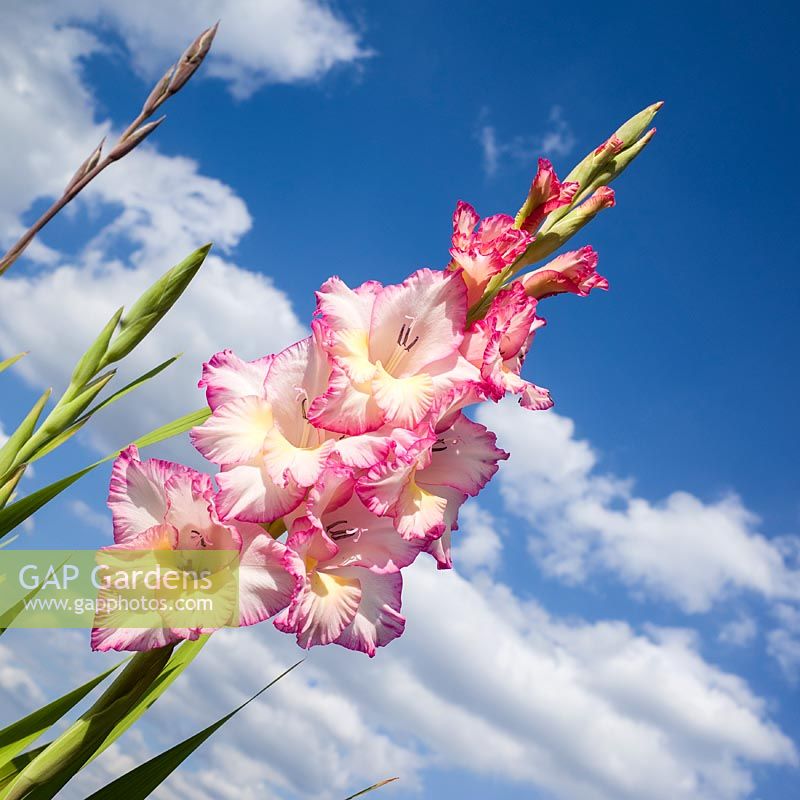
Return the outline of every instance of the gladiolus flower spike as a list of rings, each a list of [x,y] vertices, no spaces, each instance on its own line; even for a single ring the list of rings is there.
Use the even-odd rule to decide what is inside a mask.
[[[562,254],[519,279],[520,268],[551,253],[603,209],[614,205],[614,193],[604,184],[577,198],[598,175],[608,183],[649,140],[642,130],[659,108],[651,106],[594,149],[566,181],[560,182],[550,161],[541,159],[526,200],[515,218],[503,213],[481,219],[471,204],[458,202],[453,217],[452,244],[445,269],[419,269],[398,285],[369,281],[353,288],[337,276],[320,286],[310,336],[280,351],[248,362],[228,349],[212,356],[202,369],[201,386],[212,415],[190,434],[194,447],[219,469],[215,481],[188,468],[162,461],[140,461],[134,447],[123,452],[115,463],[110,494],[117,546],[198,547],[229,547],[241,552],[240,625],[271,618],[280,631],[292,634],[302,648],[333,643],[371,655],[403,633],[406,622],[401,612],[402,573],[420,558],[433,557],[441,570],[452,567],[451,544],[462,504],[482,490],[509,455],[497,446],[494,434],[465,414],[466,407],[514,394],[525,409],[544,410],[553,406],[550,393],[520,375],[537,333],[544,325],[538,305],[555,294],[569,293],[583,297],[609,284],[597,271],[597,254],[590,245]],[[92,643],[100,649],[144,649],[200,635],[201,630],[97,630]]]

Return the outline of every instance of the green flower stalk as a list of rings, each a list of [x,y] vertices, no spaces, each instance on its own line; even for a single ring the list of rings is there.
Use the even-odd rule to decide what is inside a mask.
[[[5,800],[40,800],[53,797],[98,751],[107,737],[134,707],[159,676],[172,655],[173,646],[169,646],[134,656],[123,671],[94,705],[42,751],[23,769],[1,797]]]

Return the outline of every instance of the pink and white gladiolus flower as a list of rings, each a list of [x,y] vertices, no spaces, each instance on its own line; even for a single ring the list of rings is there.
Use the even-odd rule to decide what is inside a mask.
[[[280,631],[295,634],[300,647],[333,643],[374,655],[377,647],[385,645],[403,632],[406,619],[400,614],[402,582],[400,570],[413,562],[422,549],[421,543],[406,541],[398,535],[390,519],[381,518],[368,510],[354,491],[355,481],[347,471],[327,470],[302,508],[287,518],[288,530],[286,566],[298,579],[298,586],[289,605],[275,620],[274,624]]]
[[[476,496],[498,469],[498,461],[506,459],[508,454],[496,447],[496,437],[483,426],[470,420],[460,411],[430,430],[414,449],[372,468],[357,482],[356,491],[366,506],[378,515],[391,517],[398,533],[407,540],[434,540],[450,533],[456,523],[458,510],[468,496]]]
[[[436,401],[461,382],[477,379],[477,375],[459,354],[467,314],[467,294],[464,282],[458,273],[421,269],[400,284],[381,287],[375,283],[366,284],[353,291],[337,278],[328,280],[318,293],[318,319],[322,326],[324,346],[335,368],[335,378],[327,392],[317,398],[310,409],[309,420],[315,425],[348,434],[369,432],[384,426],[412,428],[420,423]]]
[[[285,546],[268,535],[258,526],[239,521],[221,521],[217,509],[217,497],[209,477],[188,467],[156,459],[140,460],[136,446],[132,445],[119,455],[113,465],[108,500],[113,519],[114,547],[107,549],[118,551],[197,551],[220,550],[238,554],[238,623],[247,626],[267,619],[286,606],[295,590],[295,578],[284,566]],[[162,625],[151,628],[116,628],[103,625],[92,629],[91,643],[94,650],[146,650],[185,640],[197,639],[200,634],[210,632],[203,627],[173,628]]]
[[[223,471],[217,477],[220,488],[219,504],[223,516],[263,523],[272,522],[295,509],[332,459],[353,467],[369,467],[378,461],[389,446],[381,437],[353,437],[341,443],[339,433],[312,425],[308,416],[311,403],[328,389],[331,372],[330,360],[320,344],[321,326],[315,322],[313,335],[289,347],[267,360],[245,362],[230,354],[217,354],[205,366],[200,385],[205,387],[213,412],[209,420],[191,432],[192,443],[207,459],[221,466]],[[231,368],[223,373],[217,366],[225,359]],[[259,363],[263,376],[254,366]]]
[[[453,230],[451,254],[451,267],[463,269],[462,276],[467,288],[467,299],[469,308],[480,300],[491,278],[515,262],[533,241],[529,232],[517,229],[513,218],[504,214],[498,214],[481,220],[474,208],[466,202],[459,201],[453,216]]]
[[[544,320],[536,315],[537,300],[526,295],[525,290],[519,282],[515,282],[496,296],[484,318],[475,322],[468,332],[462,345],[462,351],[467,360],[480,369],[487,397],[498,402],[507,392],[520,395],[520,403],[523,407],[534,410],[545,410],[552,407],[553,403],[548,390],[521,378],[520,371],[534,339],[535,332],[546,324]]]
[[[234,547],[245,567],[240,592],[242,625],[273,617],[278,630],[294,635],[300,647],[335,644],[371,655],[403,633],[406,622],[401,612],[402,574],[421,555],[434,558],[441,570],[454,566],[451,545],[462,504],[482,491],[509,454],[498,447],[493,433],[470,419],[468,406],[515,394],[524,408],[541,411],[554,405],[547,390],[522,377],[523,366],[544,320],[538,314],[538,300],[563,292],[585,296],[609,283],[597,273],[597,255],[590,246],[564,253],[520,279],[512,273],[524,256],[534,264],[537,233],[550,213],[572,204],[580,187],[574,182],[560,182],[549,160],[541,159],[525,203],[515,218],[501,213],[481,220],[472,205],[459,201],[454,214],[451,256],[443,270],[419,269],[399,284],[386,285],[370,280],[353,289],[336,276],[320,287],[310,336],[279,351],[248,362],[226,349],[204,363],[201,380],[212,415],[190,433],[193,444],[218,470],[216,491],[209,477],[168,462],[140,461],[134,447],[122,454],[115,465],[110,496],[117,546]],[[96,647],[139,649],[199,636],[202,629],[94,632]],[[602,186],[565,216],[571,231],[615,200],[612,190]],[[619,152],[620,142],[612,137],[591,156],[604,163]]]

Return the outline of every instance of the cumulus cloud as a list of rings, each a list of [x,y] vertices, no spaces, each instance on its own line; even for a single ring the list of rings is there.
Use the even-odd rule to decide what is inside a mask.
[[[701,656],[696,635],[686,630],[655,628],[635,629],[625,622],[561,619],[484,574],[472,581],[455,572],[440,573],[429,559],[408,574],[404,610],[409,620],[406,635],[371,660],[333,647],[312,650],[304,663],[235,719],[159,791],[159,797],[198,800],[230,796],[229,775],[245,776],[251,797],[336,799],[383,776],[398,775],[410,797],[429,766],[461,770],[527,786],[567,800],[740,800],[753,789],[752,770],[758,765],[798,763],[794,744],[768,719],[768,707],[742,679],[713,666]],[[143,737],[130,745],[139,759],[188,735],[237,705],[299,657],[293,642],[267,625],[215,635],[199,659],[142,721]],[[64,797],[81,797],[110,777],[110,767],[101,760],[97,770],[86,774]],[[26,669],[35,683],[49,682],[52,664],[31,659],[12,666]],[[97,659],[85,652],[84,662]]]
[[[18,264],[4,279],[0,325],[0,353],[9,354],[28,348],[32,354],[18,365],[17,373],[34,386],[64,386],[75,361],[120,303],[130,304],[161,273],[203,242],[213,239],[217,248],[204,266],[201,275],[158,328],[122,365],[118,386],[182,350],[184,357],[161,377],[137,393],[137,402],[113,407],[96,420],[91,433],[94,446],[109,451],[152,428],[202,405],[202,397],[196,388],[200,364],[219,348],[232,347],[248,358],[277,350],[305,334],[286,296],[268,277],[246,270],[224,256],[252,226],[244,201],[226,184],[202,174],[193,160],[165,155],[147,145],[105,173],[80,201],[92,212],[112,217],[74,259],[41,246],[32,254],[49,267],[33,274]],[[0,32],[0,84],[0,101],[13,112],[5,123],[1,140],[10,156],[2,159],[4,185],[9,188],[0,201],[0,222],[4,230],[19,229],[19,215],[38,197],[60,191],[72,169],[111,125],[93,121],[96,112],[81,71],[81,59],[100,47],[90,33],[66,26],[44,13],[42,4],[13,4],[9,10],[15,21]],[[136,9],[142,20],[155,18]]]
[[[42,9],[20,2],[4,6],[5,25],[0,33],[0,95],[5,113],[2,133],[3,157],[0,161],[0,180],[4,189],[0,196],[0,235],[5,244],[10,244],[23,229],[18,218],[36,198],[59,195],[73,172],[108,129],[107,123],[96,124],[93,118],[94,106],[90,91],[81,81],[78,60],[98,51],[101,45],[91,33],[70,27],[58,28],[50,23]],[[55,257],[40,242],[29,250],[29,254],[52,261]]]
[[[560,106],[553,106],[550,110],[542,131],[533,135],[516,135],[508,139],[502,139],[498,134],[496,128],[489,120],[489,111],[485,108],[481,111],[479,128],[476,135],[482,151],[484,171],[487,177],[493,177],[504,164],[530,166],[535,164],[538,157],[556,157],[569,155],[575,147],[576,140],[570,124],[564,117]]]
[[[744,647],[750,645],[755,639],[758,634],[758,627],[754,618],[745,614],[743,614],[738,617],[728,622],[721,627],[718,636],[718,640],[722,643],[738,647]]]
[[[793,684],[797,684],[800,679],[800,609],[785,603],[775,605],[773,612],[779,626],[768,633],[767,638],[767,651],[777,662],[787,680]]]
[[[373,661],[332,647],[319,652],[236,719],[160,791],[160,797],[204,800],[231,795],[230,772],[248,784],[252,798],[339,797],[384,776],[399,774],[412,792],[431,765],[474,772],[535,787],[561,798],[600,800],[738,800],[750,791],[754,766],[797,762],[795,748],[768,718],[767,708],[743,681],[704,660],[693,635],[682,630],[636,629],[621,621],[561,620],[493,579],[503,548],[496,518],[475,504],[466,507],[456,552],[465,574],[437,572],[429,561],[409,573],[405,598],[409,632]],[[33,275],[17,269],[5,277],[0,320],[0,351],[34,350],[18,370],[33,385],[65,381],[72,362],[120,302],[130,302],[159,272],[209,237],[220,245],[197,282],[125,368],[132,376],[179,350],[187,351],[180,367],[94,426],[95,445],[104,449],[201,404],[194,385],[200,360],[227,345],[250,357],[277,349],[303,332],[287,298],[269,279],[238,266],[228,254],[252,224],[245,205],[229,187],[201,173],[197,163],[146,148],[105,176],[83,202],[114,217],[74,259],[40,246],[32,253],[46,270]],[[691,610],[704,608],[731,586],[781,596],[791,576],[775,546],[752,531],[755,522],[736,499],[708,505],[686,494],[659,507],[635,497],[629,483],[596,473],[597,456],[589,444],[575,439],[571,422],[555,415],[526,415],[522,426],[512,405],[483,421],[515,441],[514,460],[503,467],[501,485],[507,503],[538,530],[533,551],[551,572],[577,581],[598,566],[618,571],[630,584],[654,589]],[[112,25],[137,56],[136,67],[151,75],[184,42],[187,26],[200,28],[232,4],[174,2],[165,14],[148,2],[127,10],[115,3],[68,0],[56,10],[43,3],[12,3],[0,39],[0,102],[20,113],[8,115],[2,136],[17,149],[3,162],[9,190],[0,200],[0,219],[6,231],[36,198],[59,191],[71,169],[106,131],[80,73],[80,60],[101,47],[92,33],[73,24],[99,21]],[[75,798],[226,713],[299,656],[290,639],[263,625],[254,629],[217,634],[199,660],[119,747],[110,750],[63,795]],[[280,3],[236,3],[236,24],[222,28],[214,71],[241,97],[266,81],[312,79],[334,64],[355,61],[365,54],[357,35],[323,3],[285,1]],[[40,685],[54,695],[104,668],[109,659],[89,654],[84,633],[48,633],[49,659],[41,659],[39,632],[21,633],[13,650],[0,646],[0,681],[20,713],[41,701]],[[707,548],[681,533],[699,515],[702,526],[718,526]],[[552,139],[536,143],[558,154],[569,138]],[[675,536],[690,552],[676,555],[666,544]],[[499,160],[519,151],[495,140]],[[648,533],[637,548],[634,533],[646,524]],[[16,307],[24,295],[28,304],[24,316]],[[720,542],[734,552],[721,558]]]
[[[135,67],[149,79],[157,79],[195,35],[218,19],[221,25],[214,47],[214,57],[207,66],[207,74],[225,80],[236,97],[245,98],[265,84],[317,80],[336,66],[357,63],[372,54],[353,25],[323,0],[191,0],[175,0],[168,4],[147,0],[134,4],[119,3],[114,0],[64,0],[55,7],[40,0],[35,5],[44,7],[54,21],[80,24],[89,22],[109,25],[123,38]]]
[[[111,536],[112,526],[112,521],[110,515],[99,511],[94,507],[82,500],[78,499],[73,499],[67,505],[68,509],[75,517],[86,525],[99,531],[107,536]]]
[[[579,582],[595,571],[613,572],[631,587],[671,600],[690,613],[705,611],[731,591],[750,591],[771,599],[800,599],[800,574],[784,557],[785,543],[774,543],[756,531],[758,520],[734,494],[709,502],[680,490],[655,503],[636,495],[631,482],[597,471],[597,454],[588,442],[575,438],[573,421],[552,412],[532,414],[512,402],[482,407],[477,416],[481,422],[498,433],[499,443],[514,451],[499,473],[499,484],[508,511],[530,522],[534,532],[529,539],[530,551],[545,572],[569,582]]]
[[[27,671],[18,664],[14,656],[13,650],[0,644],[0,687],[6,695],[14,696],[31,705],[42,702],[44,698],[42,691]]]
[[[492,573],[499,567],[502,555],[502,543],[497,520],[490,512],[480,506],[475,500],[464,506],[459,515],[459,523],[460,529],[455,539],[454,560],[456,568],[470,574],[481,571]]]

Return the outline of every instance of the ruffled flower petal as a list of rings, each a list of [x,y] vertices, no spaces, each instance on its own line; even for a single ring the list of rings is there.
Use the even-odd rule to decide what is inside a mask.
[[[476,496],[498,469],[498,461],[507,459],[510,455],[496,446],[496,435],[481,425],[460,414],[448,428],[437,432],[437,442],[433,445],[430,463],[426,468],[417,472],[416,481],[425,486],[448,486],[470,496]]]
[[[375,281],[366,282],[354,290],[349,288],[340,278],[335,276],[328,279],[316,294],[317,298],[317,314],[325,326],[334,330],[355,329],[368,330],[376,294],[382,289],[381,284]]]
[[[131,445],[120,453],[113,464],[109,488],[108,506],[112,514],[114,538],[116,543],[121,544],[156,525],[163,523],[167,509],[167,501],[163,486],[172,475],[186,475],[190,477],[199,473],[186,467],[169,462],[155,459],[140,461],[137,446]]]
[[[405,627],[405,619],[400,612],[401,608],[402,579],[400,573],[379,575],[361,570],[353,569],[353,575],[357,574],[361,589],[361,599],[355,615],[336,640],[336,643],[349,649],[363,652],[373,658],[378,647],[384,646],[401,635]]]
[[[295,591],[300,589],[297,577],[289,572],[285,565],[285,557],[286,547],[276,541],[257,525],[239,522],[235,525],[242,539],[238,573],[239,577],[239,624],[244,627],[266,620],[288,606]]]
[[[215,355],[203,365],[202,376],[198,384],[199,388],[205,388],[208,405],[213,410],[232,399],[249,395],[263,396],[263,388],[265,379],[273,358],[271,355],[248,362],[241,359],[230,350],[223,350]]]
[[[527,295],[539,300],[556,294],[568,292],[584,297],[589,295],[592,289],[608,290],[609,286],[607,279],[598,274],[596,270],[598,259],[597,254],[590,245],[579,250],[563,253],[544,266],[530,273],[520,280]]]
[[[327,556],[327,563],[333,566],[354,566],[365,567],[376,573],[396,572],[414,562],[423,545],[417,541],[407,541],[399,535],[391,518],[377,516],[367,509],[358,496],[354,495],[349,501],[340,507],[326,512],[321,521],[327,538],[335,547],[335,552]]]
[[[532,240],[528,232],[516,229],[512,218],[507,215],[499,214],[484,219],[475,231],[479,218],[473,207],[459,200],[453,218],[453,236],[450,254],[452,258],[451,267],[461,269],[467,292],[467,305],[471,306],[480,300],[491,278],[513,263],[527,248]]]
[[[329,644],[335,641],[353,620],[360,604],[362,595],[360,582],[356,579],[334,571],[327,572],[313,571],[293,599],[291,605],[277,616],[274,621],[275,626],[283,632],[296,634],[298,646],[307,649],[313,646]]]
[[[333,365],[331,371],[326,392],[314,399],[308,409],[307,418],[311,424],[329,431],[352,436],[376,430],[384,424],[385,415],[372,396],[371,383],[355,384],[342,366]],[[370,363],[370,378],[376,369]]]
[[[379,365],[371,385],[375,401],[384,413],[387,422],[395,426],[412,428],[418,424],[430,408],[435,397],[433,380],[430,375],[423,373],[406,377],[396,378]]]
[[[273,416],[271,404],[261,397],[251,395],[233,399],[217,407],[212,415],[206,422],[190,431],[190,438],[194,446],[205,458],[214,463],[224,465],[251,461],[262,452],[265,438],[273,428]]]
[[[336,443],[332,440],[325,441],[316,447],[298,447],[291,443],[276,429],[272,429],[267,435],[264,443],[263,462],[272,480],[280,487],[285,487],[290,480],[304,487],[312,486],[319,477],[326,465]]]
[[[385,370],[396,377],[405,377],[417,374],[430,364],[448,356],[457,350],[463,336],[467,307],[466,288],[459,273],[420,269],[400,284],[387,286],[377,295],[373,309],[369,332],[369,352],[372,363],[381,362]]]
[[[239,519],[250,522],[270,523],[297,508],[305,495],[307,490],[290,479],[284,487],[280,487],[273,482],[263,464],[259,463],[252,463],[235,466],[216,475],[220,489],[217,498],[217,508],[222,519]]]

